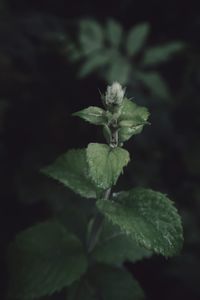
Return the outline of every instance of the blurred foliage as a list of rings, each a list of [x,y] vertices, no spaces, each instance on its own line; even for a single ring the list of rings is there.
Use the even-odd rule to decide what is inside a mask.
[[[75,31],[74,19],[80,23],[84,22],[86,16],[92,16],[94,21],[103,33],[102,51],[114,51],[121,59],[126,61],[131,75],[126,82],[131,95],[135,95],[136,102],[147,106],[151,113],[151,126],[145,130],[142,136],[136,138],[134,143],[129,142],[128,146],[133,155],[133,161],[120,184],[124,188],[135,185],[156,187],[170,195],[176,202],[182,215],[185,232],[185,244],[183,255],[166,263],[158,258],[150,259],[128,266],[147,292],[148,299],[185,299],[198,300],[200,296],[199,280],[200,276],[200,192],[199,184],[200,180],[199,161],[200,104],[199,99],[200,89],[199,12],[192,4],[179,4],[155,1],[155,3],[122,1],[110,9],[102,11],[103,3],[72,3],[72,12],[68,7],[64,10],[60,0],[56,3],[51,1],[46,5],[22,1],[0,1],[0,83],[1,87],[0,102],[1,126],[0,130],[1,194],[1,258],[5,257],[6,247],[18,231],[45,219],[50,216],[57,216],[73,228],[75,222],[77,233],[81,236],[85,228],[76,221],[76,207],[81,205],[79,197],[75,197],[61,186],[43,177],[38,171],[43,166],[72,146],[83,146],[85,140],[98,139],[102,138],[97,129],[88,132],[88,127],[81,122],[77,125],[67,116],[83,106],[83,102],[92,105],[97,98],[97,88],[104,88],[111,66],[115,61],[114,56],[109,65],[101,56],[99,65],[89,71],[87,75],[77,80],[76,76],[92,56],[81,51],[79,26]],[[145,21],[146,26],[153,27],[147,43],[134,55],[129,57],[126,51],[126,44],[129,31]],[[162,60],[163,64],[143,66],[144,54],[148,48],[159,48],[164,45],[168,47],[172,42],[187,45],[183,50],[175,51],[172,44],[173,55],[168,61]],[[149,86],[137,77],[140,74],[154,74],[152,81],[161,77],[162,83],[158,79],[153,91],[149,90]],[[2,299],[6,284],[6,269],[3,263],[0,287]],[[115,27],[113,37],[105,38],[107,23]],[[54,299],[66,299],[62,293],[50,297]],[[168,92],[172,101],[162,101]],[[85,211],[89,207],[87,200],[81,208]],[[123,67],[118,66],[120,75],[124,74]],[[69,218],[65,219],[65,212],[69,214]],[[122,39],[114,39],[118,34]]]
[[[81,62],[78,74],[80,78],[86,77],[90,74],[95,72],[108,83],[112,83],[114,81],[118,81],[122,84],[133,87],[135,92],[139,91],[143,88],[147,89],[152,95],[163,99],[170,98],[170,92],[166,82],[159,71],[154,70],[157,66],[168,61],[172,57],[185,48],[185,44],[179,41],[169,42],[161,45],[147,46],[147,39],[150,33],[150,23],[141,23],[136,25],[127,32],[124,31],[121,24],[112,19],[108,19],[107,23],[102,27],[97,21],[90,19],[84,19],[80,21],[77,41],[69,43],[67,53],[71,62]]]

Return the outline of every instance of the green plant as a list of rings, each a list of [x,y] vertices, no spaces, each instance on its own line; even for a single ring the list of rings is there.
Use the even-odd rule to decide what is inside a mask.
[[[123,261],[128,260],[134,262],[145,257],[149,257],[152,253],[161,254],[167,257],[177,254],[181,249],[183,239],[181,221],[173,204],[165,194],[141,187],[116,193],[112,190],[124,168],[130,160],[129,152],[123,148],[124,141],[141,132],[149,116],[148,110],[137,105],[125,97],[125,91],[117,81],[107,88],[106,94],[101,96],[104,108],[92,106],[73,114],[93,124],[102,126],[107,144],[91,143],[84,149],[70,150],[56,160],[53,164],[42,169],[43,173],[57,180],[82,197],[82,205],[72,209],[68,209],[62,220],[57,218],[38,224],[18,234],[15,240],[9,247],[8,261],[11,278],[9,294],[13,297],[24,299],[33,299],[49,295],[66,287],[66,296],[68,300],[93,300],[97,299],[114,300],[144,299],[144,294],[139,284],[123,267]]]
[[[71,61],[80,64],[78,74],[80,78],[85,77],[95,72],[107,82],[111,83],[114,81],[118,81],[123,84],[133,87],[135,91],[147,90],[152,95],[162,99],[170,98],[170,91],[166,82],[161,73],[156,68],[160,65],[170,60],[176,54],[185,48],[184,42],[174,41],[162,44],[150,46],[147,45],[147,39],[150,33],[150,24],[146,22],[138,24],[131,28],[127,34],[123,29],[121,24],[112,19],[108,19],[105,25],[100,25],[97,21],[90,19],[82,19],[79,23],[79,31],[77,38],[74,42],[70,38],[68,45],[68,56]]]

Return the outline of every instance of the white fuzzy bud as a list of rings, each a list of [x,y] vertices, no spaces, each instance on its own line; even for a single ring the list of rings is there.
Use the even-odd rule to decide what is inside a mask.
[[[117,82],[113,82],[113,84],[112,85],[107,87],[107,90],[105,96],[105,103],[108,105],[112,105],[112,104],[116,105],[120,105],[122,104],[125,92],[125,88],[124,90],[121,85]]]

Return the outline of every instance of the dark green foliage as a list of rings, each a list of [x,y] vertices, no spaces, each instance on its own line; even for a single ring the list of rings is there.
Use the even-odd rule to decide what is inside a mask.
[[[34,299],[60,290],[66,286],[70,285],[82,275],[87,270],[87,261],[81,243],[74,235],[70,233],[62,226],[58,223],[54,222],[46,222],[34,226],[18,234],[15,241],[10,245],[8,257],[9,267],[9,271],[11,275],[10,289],[9,292],[10,296],[22,299]]]
[[[15,241],[11,245],[9,249],[10,294],[17,298],[32,299],[51,294],[75,283],[68,291],[68,299],[107,300],[143,299],[144,295],[139,285],[122,267],[123,262],[127,260],[134,262],[155,253],[170,256],[177,254],[181,249],[183,238],[180,218],[171,201],[164,194],[141,188],[136,188],[126,192],[112,193],[111,189],[116,183],[120,175],[130,159],[129,152],[122,148],[124,142],[132,136],[141,132],[149,116],[148,110],[137,105],[124,97],[125,91],[118,82],[114,82],[101,97],[105,110],[97,107],[90,107],[73,114],[93,124],[102,126],[108,144],[90,143],[86,149],[71,150],[57,159],[53,164],[42,169],[43,173],[62,183],[76,193],[85,198],[97,198],[96,207],[100,212],[97,213],[91,201],[91,209],[79,209],[76,213],[75,205],[66,206],[67,212],[59,213],[58,219],[61,223],[53,222],[41,223],[18,234]],[[82,28],[91,35],[101,33],[98,26],[89,31],[87,22]],[[145,38],[147,27],[143,25],[141,29]],[[132,34],[132,38],[138,35],[139,28]],[[108,264],[95,266],[95,261]],[[88,39],[81,39],[84,45],[88,43]],[[82,230],[77,226],[77,222],[81,224]],[[91,266],[87,273],[87,265]],[[119,269],[110,265],[118,265]],[[74,234],[79,235],[78,239]],[[107,220],[104,220],[104,214]]]

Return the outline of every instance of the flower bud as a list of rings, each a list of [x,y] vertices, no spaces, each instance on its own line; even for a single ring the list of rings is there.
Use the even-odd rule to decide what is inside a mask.
[[[106,105],[120,105],[122,104],[125,92],[125,89],[122,89],[122,87],[118,82],[114,82],[112,85],[107,87],[107,90],[105,96],[105,101]]]

